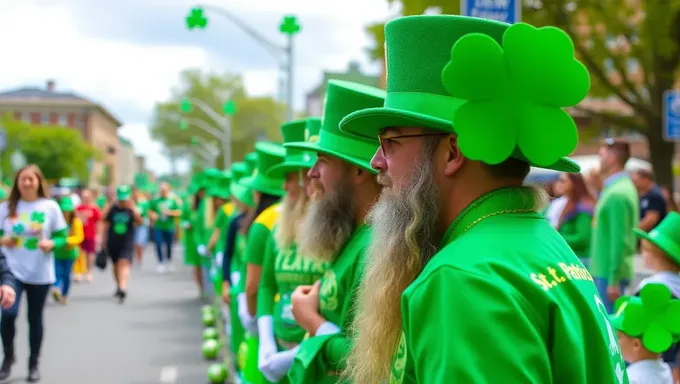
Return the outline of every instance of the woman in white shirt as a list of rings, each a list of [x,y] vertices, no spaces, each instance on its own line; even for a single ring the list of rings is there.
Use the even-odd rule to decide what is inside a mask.
[[[0,380],[6,380],[10,375],[12,366],[15,361],[14,346],[15,326],[22,295],[25,291],[28,311],[30,356],[28,382],[40,381],[38,362],[43,336],[43,311],[49,289],[55,282],[55,275],[53,249],[66,246],[67,226],[58,204],[54,201],[48,198],[43,174],[37,166],[29,165],[17,171],[8,200],[0,204],[0,244],[6,256],[10,268],[16,279],[16,301],[9,309],[3,309],[0,321],[0,331],[4,352],[4,359],[0,369]]]

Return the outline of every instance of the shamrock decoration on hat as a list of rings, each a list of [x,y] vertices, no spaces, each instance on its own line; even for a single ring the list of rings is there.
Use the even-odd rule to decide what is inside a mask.
[[[470,33],[459,39],[452,47],[450,62],[443,68],[442,83],[451,95],[465,101],[452,116],[453,127],[458,135],[458,142],[461,152],[468,158],[490,164],[498,164],[509,158],[518,150],[531,163],[540,166],[550,166],[574,150],[578,141],[578,132],[574,120],[563,108],[578,104],[587,95],[590,85],[590,79],[586,67],[574,58],[574,44],[566,33],[555,27],[536,28],[526,23],[518,23],[511,26],[504,32],[501,46],[490,36],[480,33]]]
[[[612,316],[611,321],[613,327],[629,336],[640,338],[644,347],[654,353],[661,353],[669,349],[672,344],[680,338],[680,300],[672,298],[669,288],[663,284],[648,283],[640,291],[639,296],[626,296],[619,298],[615,304],[616,314]]]

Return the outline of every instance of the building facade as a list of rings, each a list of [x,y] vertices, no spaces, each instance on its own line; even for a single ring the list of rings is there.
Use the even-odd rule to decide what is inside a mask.
[[[381,80],[380,76],[369,75],[362,72],[357,62],[350,62],[347,71],[343,72],[336,72],[324,71],[321,83],[306,95],[306,104],[305,111],[308,116],[321,116],[323,112],[327,80],[339,80],[353,82],[375,87],[381,86]]]
[[[69,129],[75,129],[79,131],[84,139],[102,154],[101,160],[91,162],[90,178],[87,182],[88,186],[97,188],[102,186],[102,182],[109,181],[111,185],[117,185],[119,176],[118,167],[119,142],[117,132],[122,122],[103,106],[74,93],[57,91],[55,81],[49,80],[44,88],[32,87],[25,87],[0,93],[0,114],[11,112],[15,119],[36,125],[57,125]]]

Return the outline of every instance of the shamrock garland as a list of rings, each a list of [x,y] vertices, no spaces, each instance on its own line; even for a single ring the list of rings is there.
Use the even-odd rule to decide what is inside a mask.
[[[452,96],[466,101],[457,110],[452,118],[460,149],[468,158],[491,164],[498,164],[511,156],[517,147],[532,164],[540,166],[550,166],[574,150],[578,141],[578,132],[574,120],[563,108],[578,104],[587,95],[590,85],[589,75],[584,65],[574,58],[574,44],[566,33],[555,27],[536,28],[526,23],[518,23],[509,27],[504,33],[501,46],[490,36],[479,33],[471,33],[460,38],[452,47],[450,60],[444,68],[442,74],[443,85]]]
[[[618,299],[615,304],[616,314],[612,319],[613,325],[627,335],[640,338],[645,348],[654,353],[661,353],[667,350],[680,336],[680,300],[673,299],[669,288],[662,284],[652,283],[645,285],[641,290],[638,297],[625,296]]]

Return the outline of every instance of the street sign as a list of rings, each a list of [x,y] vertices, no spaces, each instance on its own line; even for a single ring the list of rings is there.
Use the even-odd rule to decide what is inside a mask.
[[[495,20],[512,24],[521,21],[521,0],[461,0],[461,15]]]
[[[664,92],[663,99],[663,137],[668,141],[680,141],[680,90],[668,90]]]

